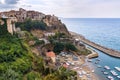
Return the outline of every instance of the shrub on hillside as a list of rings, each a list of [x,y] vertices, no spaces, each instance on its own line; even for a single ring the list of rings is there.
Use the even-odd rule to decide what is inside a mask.
[[[65,45],[62,43],[57,42],[57,43],[54,44],[54,50],[52,50],[56,53],[59,53],[64,50]]]
[[[2,26],[0,23],[0,36],[1,36],[8,33],[7,28],[7,26],[6,19],[0,19],[5,22],[4,23]]]
[[[32,71],[30,72],[26,75],[27,80],[42,80],[42,79],[41,75],[37,72]]]
[[[53,50],[55,53],[59,53],[64,50],[69,51],[77,51],[77,49],[72,43],[62,42],[58,42],[54,43],[54,50]]]
[[[46,30],[46,26],[48,26],[42,21],[33,21],[29,19],[24,22],[18,22],[16,23],[16,27],[20,27],[22,30],[31,31],[33,29],[37,29]]]
[[[70,43],[66,43],[65,46],[66,50],[68,51],[72,50],[70,51],[77,51],[77,49],[74,45]]]

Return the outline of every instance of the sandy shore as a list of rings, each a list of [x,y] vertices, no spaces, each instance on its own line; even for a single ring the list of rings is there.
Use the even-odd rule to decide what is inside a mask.
[[[94,67],[90,65],[86,58],[86,56],[78,56],[78,60],[74,61],[71,54],[70,56],[69,54],[68,58],[64,57],[61,56],[60,58],[60,62],[72,63],[71,64],[73,65],[68,65],[70,66],[68,68],[77,72],[77,76],[78,80],[99,80],[97,76],[94,72]],[[74,63],[75,64],[73,64],[73,63]]]
[[[78,72],[78,80],[99,80],[97,75],[94,73],[94,67],[89,64],[86,59],[86,56],[79,56],[80,58],[79,60],[82,63],[79,65],[79,68],[76,69],[73,68],[73,70],[75,70],[76,72]],[[73,32],[70,32],[70,33],[73,36],[73,38],[75,38],[75,39],[84,38],[84,36],[78,34]],[[85,72],[84,76],[83,74],[81,74],[81,72]],[[91,52],[94,52],[91,48]],[[78,67],[77,64],[76,67]],[[81,75],[80,74],[81,74]]]
[[[90,65],[87,61],[85,56],[81,56],[81,58],[82,64],[81,69],[77,70],[78,71],[85,71],[87,73],[82,76],[84,77],[80,77],[78,73],[78,80],[99,80],[97,76],[94,72],[94,67]]]

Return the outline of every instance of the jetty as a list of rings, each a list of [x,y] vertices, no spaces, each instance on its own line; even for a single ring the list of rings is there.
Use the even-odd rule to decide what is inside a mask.
[[[74,38],[79,40],[79,42],[81,42],[90,46],[102,52],[107,54],[108,55],[112,56],[113,57],[120,58],[120,52],[116,50],[108,48],[99,44],[93,42],[85,38],[85,37],[73,32],[70,32],[71,34]]]

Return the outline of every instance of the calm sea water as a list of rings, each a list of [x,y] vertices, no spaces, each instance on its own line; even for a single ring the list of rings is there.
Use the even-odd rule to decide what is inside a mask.
[[[92,41],[102,45],[113,49],[118,50],[120,51],[120,19],[116,18],[81,18],[83,19],[77,18],[65,18],[67,19],[62,19],[62,22],[66,24],[67,28],[71,31],[81,34],[87,38],[88,39]],[[101,80],[107,80],[107,78],[105,78],[109,75],[105,75],[100,71],[104,70],[103,67],[104,66],[106,66],[104,65],[110,66],[111,70],[115,70],[120,76],[120,72],[119,72],[113,68],[116,66],[120,67],[120,59],[111,57],[97,50],[95,50],[99,53],[99,57],[97,57],[101,60],[99,64],[94,64],[95,60],[95,58],[92,63],[95,66],[96,72],[101,78]],[[102,68],[97,68],[97,65],[101,65],[102,67]],[[110,70],[105,70],[110,73],[108,74],[112,76],[112,73],[111,75]],[[118,78],[114,76],[115,80],[119,80]]]

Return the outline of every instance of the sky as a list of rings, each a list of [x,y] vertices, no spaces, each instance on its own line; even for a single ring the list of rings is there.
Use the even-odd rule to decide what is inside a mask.
[[[70,18],[120,18],[120,0],[0,0],[0,11],[11,10],[11,9],[15,9],[19,10],[17,9],[22,8],[29,10],[34,10],[42,12],[46,14],[51,14],[51,15],[53,14],[59,17]]]

